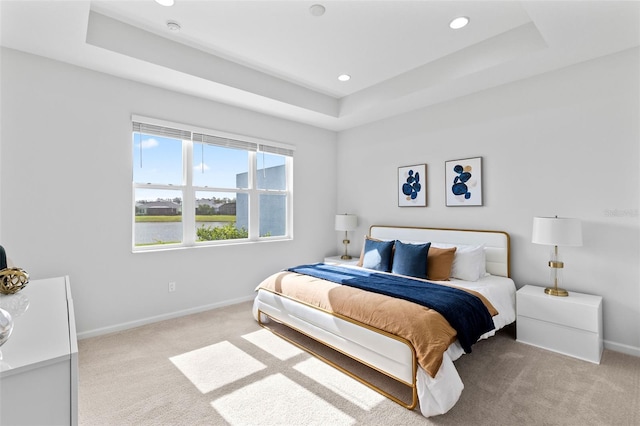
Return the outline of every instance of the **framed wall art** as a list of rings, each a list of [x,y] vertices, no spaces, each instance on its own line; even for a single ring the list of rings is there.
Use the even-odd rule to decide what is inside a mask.
[[[445,176],[446,206],[483,206],[482,187],[482,158],[479,157],[465,159],[445,161]]]
[[[398,169],[398,207],[422,207],[426,206],[426,164],[400,167]]]

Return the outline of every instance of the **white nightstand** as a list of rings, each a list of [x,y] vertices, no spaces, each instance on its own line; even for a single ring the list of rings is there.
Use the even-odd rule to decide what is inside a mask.
[[[539,347],[599,364],[603,349],[602,320],[602,297],[572,292],[566,297],[551,296],[544,293],[544,287],[526,285],[517,291],[516,295],[517,315],[516,327],[517,333],[517,341]]]
[[[334,256],[326,257],[324,259],[324,263],[328,264],[337,265],[352,265],[356,266],[359,261],[359,257],[352,257],[352,259],[348,259],[348,260],[341,259],[341,255],[336,255],[338,256]]]

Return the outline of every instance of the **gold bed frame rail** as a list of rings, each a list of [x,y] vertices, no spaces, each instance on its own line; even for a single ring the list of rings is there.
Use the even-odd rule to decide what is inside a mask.
[[[410,383],[393,376],[387,372],[360,359],[301,330],[258,309],[257,313],[259,325],[329,365],[344,373],[382,395],[389,399],[412,411],[417,405],[418,401],[416,380],[417,366],[416,352],[412,345],[408,340],[344,316],[330,312],[278,293],[272,292],[274,294],[292,300],[372,331],[405,344],[410,349],[412,356],[412,382]],[[272,328],[262,321],[262,315],[316,341],[323,345],[340,353],[357,362],[374,370],[411,389],[412,397],[411,403],[405,402],[381,388],[323,356],[309,348],[295,341]],[[262,290],[270,292],[267,288]]]

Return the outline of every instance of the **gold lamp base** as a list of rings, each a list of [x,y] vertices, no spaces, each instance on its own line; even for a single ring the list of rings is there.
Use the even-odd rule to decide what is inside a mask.
[[[548,263],[551,273],[551,282],[553,283],[553,287],[548,287],[544,289],[545,294],[553,296],[566,297],[570,294],[564,289],[557,287],[560,282],[561,272],[564,267],[564,263],[558,259],[558,247],[559,246],[555,245],[551,255],[551,259]]]
[[[570,294],[565,290],[560,288],[554,287],[548,287],[544,289],[545,294],[546,294],[554,296],[566,297]]]
[[[348,260],[352,259],[352,256],[349,255],[347,251],[348,244],[350,243],[350,239],[349,241],[346,237],[346,230],[345,232],[345,239],[343,240],[344,246],[345,244],[345,249],[344,253],[341,257],[342,260]]]

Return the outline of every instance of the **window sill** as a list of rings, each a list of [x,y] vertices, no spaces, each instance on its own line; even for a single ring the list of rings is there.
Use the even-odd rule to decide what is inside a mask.
[[[257,240],[223,240],[212,242],[199,242],[192,245],[174,244],[170,245],[148,246],[132,249],[132,253],[136,254],[141,253],[159,252],[183,250],[208,248],[217,247],[223,247],[243,245],[263,244],[266,243],[281,242],[292,241],[293,237],[270,237]]]

